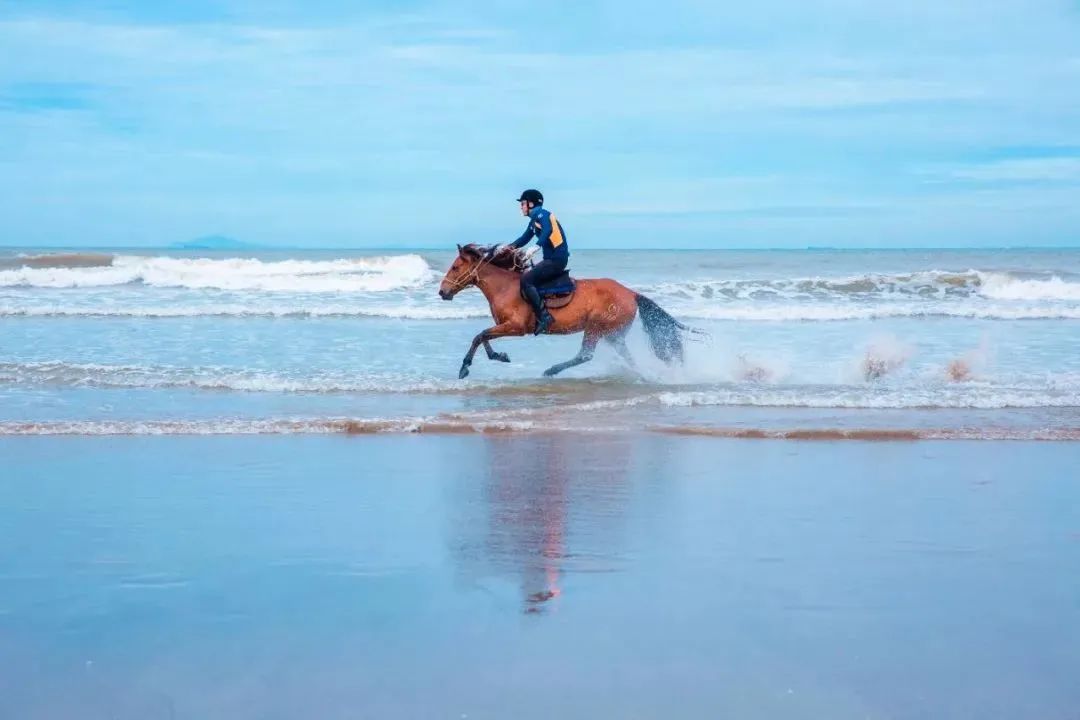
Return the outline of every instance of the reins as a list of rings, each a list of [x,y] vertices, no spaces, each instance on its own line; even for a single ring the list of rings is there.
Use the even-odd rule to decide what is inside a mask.
[[[477,277],[480,270],[483,266],[491,262],[491,259],[482,257],[464,277],[456,280],[450,280],[453,292],[457,293],[466,287]]]
[[[478,277],[478,273],[485,265],[490,264],[494,261],[494,256],[489,257],[481,256],[479,260],[468,273],[461,278],[456,280],[447,280],[452,286],[453,293],[456,293],[468,286],[472,281]],[[518,270],[520,258],[515,256],[514,263],[514,270],[519,272],[525,270],[522,262],[522,270]]]

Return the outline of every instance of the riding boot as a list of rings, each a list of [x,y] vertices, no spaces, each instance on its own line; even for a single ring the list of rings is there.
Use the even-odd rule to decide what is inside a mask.
[[[534,310],[538,323],[534,334],[539,335],[545,333],[554,320],[546,308],[538,291],[534,286],[530,285],[525,288],[526,298]]]
[[[545,334],[554,322],[554,319],[545,306],[538,316],[538,322],[537,327],[534,333],[536,335]]]

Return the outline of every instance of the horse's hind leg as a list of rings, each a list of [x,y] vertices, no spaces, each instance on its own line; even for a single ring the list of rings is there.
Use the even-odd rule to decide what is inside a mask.
[[[620,357],[633,372],[637,372],[636,364],[626,344],[625,338],[628,328],[611,334],[605,337],[605,338],[614,348]]]
[[[599,340],[599,335],[587,332],[584,337],[581,349],[577,355],[572,359],[552,366],[543,372],[544,376],[553,376],[566,369],[572,367],[582,364],[591,360],[594,354],[596,346]]]
[[[495,352],[492,348],[488,339],[485,337],[482,342],[482,344],[486,352],[488,359],[491,360],[509,363],[511,358],[504,352]]]

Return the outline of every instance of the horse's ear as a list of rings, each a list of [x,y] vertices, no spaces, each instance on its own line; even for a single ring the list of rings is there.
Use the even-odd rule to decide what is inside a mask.
[[[474,244],[469,244],[460,249],[461,254],[471,257],[480,257],[481,253]]]
[[[457,248],[460,255],[461,254],[463,249],[461,244],[457,244]]]

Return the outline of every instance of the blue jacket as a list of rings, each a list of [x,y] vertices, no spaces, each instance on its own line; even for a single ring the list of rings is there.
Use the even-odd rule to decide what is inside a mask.
[[[537,237],[538,243],[542,250],[544,260],[553,260],[566,261],[570,257],[565,232],[555,215],[541,206],[537,206],[529,212],[529,223],[523,234],[510,245],[516,248],[520,248],[527,244],[533,236]]]

